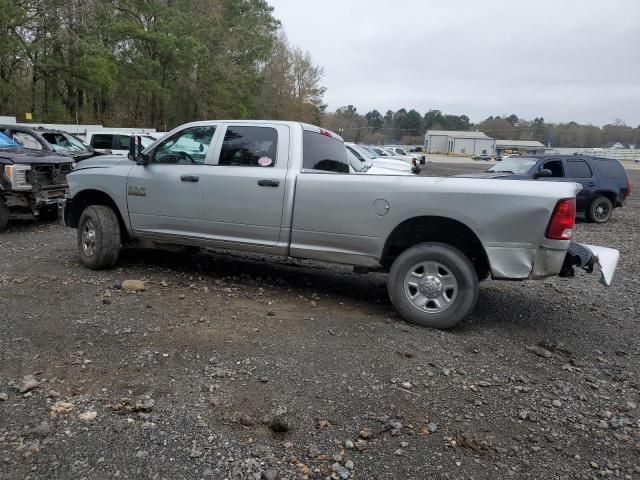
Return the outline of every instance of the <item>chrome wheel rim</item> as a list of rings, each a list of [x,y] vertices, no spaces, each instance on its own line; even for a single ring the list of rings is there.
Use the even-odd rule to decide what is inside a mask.
[[[88,220],[85,224],[82,233],[81,241],[84,254],[90,257],[95,254],[96,240],[96,230],[94,225],[92,221]]]
[[[608,203],[606,202],[600,202],[602,203],[597,204],[595,208],[594,215],[597,219],[602,221],[607,219],[610,213],[610,209]]]
[[[407,297],[414,307],[422,312],[434,314],[443,312],[449,308],[455,301],[459,290],[459,286],[456,278],[448,267],[438,262],[432,261],[418,263],[411,268],[405,278],[404,287]]]

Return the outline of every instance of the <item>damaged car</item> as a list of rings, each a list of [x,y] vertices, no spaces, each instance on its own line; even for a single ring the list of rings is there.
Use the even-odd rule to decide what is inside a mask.
[[[39,218],[55,218],[57,214],[57,201],[65,196],[68,190],[66,176],[73,170],[74,163],[71,157],[49,152],[27,149],[22,147],[4,134],[0,133],[0,231],[5,230],[11,216],[25,214]]]

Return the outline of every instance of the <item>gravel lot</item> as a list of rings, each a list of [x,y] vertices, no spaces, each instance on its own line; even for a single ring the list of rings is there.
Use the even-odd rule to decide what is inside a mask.
[[[472,478],[640,478],[640,344],[637,323],[640,310],[640,199],[637,192],[607,226],[578,223],[578,241],[620,248],[623,257],[612,289],[599,286],[596,276],[522,283],[484,282],[476,311],[461,327],[447,333],[411,326],[397,317],[387,298],[383,275],[357,276],[346,268],[225,254],[127,252],[115,270],[94,273],[80,266],[73,232],[54,223],[16,222],[0,238],[0,479],[79,479],[131,478],[183,479],[254,479],[333,478],[375,479]],[[452,174],[478,167],[466,165],[429,164],[427,174]],[[121,287],[124,280],[143,280],[146,290],[134,293]],[[640,173],[632,172],[636,193]]]

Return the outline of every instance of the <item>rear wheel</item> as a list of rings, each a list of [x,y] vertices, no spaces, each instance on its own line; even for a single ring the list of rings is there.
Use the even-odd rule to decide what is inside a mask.
[[[587,219],[592,222],[597,223],[605,223],[609,221],[612,215],[613,209],[613,205],[610,199],[603,196],[598,197],[591,203],[587,212]]]
[[[388,290],[392,302],[400,315],[408,321],[422,326],[443,329],[451,328],[461,321],[474,307],[478,297],[479,285],[475,269],[467,257],[457,249],[445,244],[435,243],[425,243],[414,246],[402,253],[394,262],[389,273]]]
[[[120,232],[120,227],[116,213],[108,206],[95,205],[85,208],[79,220],[77,243],[81,261],[87,267],[91,269],[100,269],[112,267],[116,264],[119,255],[121,239]]]
[[[0,232],[4,231],[6,228],[8,224],[9,218],[9,209],[2,199],[0,197]]]

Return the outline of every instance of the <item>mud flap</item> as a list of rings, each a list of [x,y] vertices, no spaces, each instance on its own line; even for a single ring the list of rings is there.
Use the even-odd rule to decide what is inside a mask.
[[[607,287],[611,285],[617,266],[619,258],[619,251],[614,249],[604,247],[578,244],[579,243],[571,243],[566,256],[560,275],[562,277],[575,277],[575,267],[581,268],[589,273],[593,273],[595,265],[597,265],[601,273],[600,283]]]

